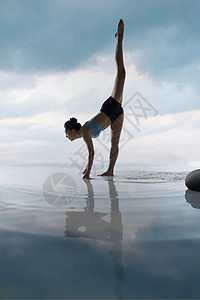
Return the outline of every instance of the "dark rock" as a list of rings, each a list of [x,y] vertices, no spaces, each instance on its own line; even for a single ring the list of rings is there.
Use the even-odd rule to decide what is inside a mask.
[[[189,189],[193,191],[200,191],[200,169],[197,169],[191,172],[187,175],[185,180],[185,184],[187,187]]]

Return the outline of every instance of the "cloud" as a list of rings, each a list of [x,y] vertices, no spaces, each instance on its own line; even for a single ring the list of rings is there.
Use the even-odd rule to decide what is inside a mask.
[[[200,48],[200,44],[193,35],[188,36],[187,42],[183,41],[185,37],[182,32],[183,28],[178,27],[181,25],[173,25],[172,27],[162,28],[156,28],[147,32],[145,41],[141,46],[132,51],[132,58],[140,72],[146,73],[153,78],[160,82],[165,81],[169,81],[184,85],[188,84],[198,87],[197,83],[200,80],[199,69],[200,60],[198,54]]]
[[[101,0],[94,1],[90,0],[84,1],[54,1],[50,0],[44,1],[33,0],[27,1],[21,0],[16,2],[8,0],[0,3],[0,34],[1,38],[0,61],[0,69],[5,71],[26,72],[54,72],[74,70],[87,63],[94,54],[108,53],[114,44],[113,36],[120,16],[125,19],[125,50],[132,52],[138,69],[142,72],[148,72],[151,76],[172,79],[177,72],[188,66],[193,66],[199,64],[199,53],[200,47],[198,27],[199,14],[198,16],[199,1],[161,1],[157,0],[145,1],[108,1]],[[197,75],[197,67],[194,71]]]
[[[198,161],[197,147],[193,144],[199,134],[196,113],[199,114],[199,71],[200,67],[199,54],[198,10],[199,1],[137,1],[128,0],[122,1],[67,1],[9,0],[0,2],[0,89],[1,147],[3,155],[8,155],[8,160],[16,154],[20,159],[40,161],[53,157],[54,161],[61,161],[66,152],[66,159],[78,150],[80,143],[66,143],[63,133],[63,124],[70,116],[75,116],[82,124],[99,112],[100,106],[112,91],[116,69],[115,70],[114,54],[116,42],[114,35],[119,18],[123,18],[125,22],[124,56],[127,73],[123,104],[138,90],[158,112],[158,119],[147,119],[148,129],[142,125],[142,131],[120,154],[121,161],[134,158],[130,153],[135,150],[134,161],[154,161],[158,158],[170,161],[185,160],[187,156],[194,161]],[[99,144],[95,141],[98,149]],[[188,149],[187,144],[192,146]]]
[[[96,56],[96,64],[71,72],[61,72],[53,74],[28,74],[0,73],[1,90],[0,95],[1,99],[0,104],[0,119],[9,118],[30,117],[39,114],[53,111],[61,114],[65,114],[66,118],[73,116],[77,116],[81,123],[98,113],[103,101],[107,99],[110,95],[113,87],[116,71],[114,59],[113,55],[104,56]],[[127,76],[125,86],[123,104],[126,113],[127,111],[126,102],[130,97],[138,91],[142,94],[145,99],[155,107],[159,114],[163,114],[191,110],[193,110],[199,107],[198,93],[194,88],[189,85],[185,85],[171,82],[164,82],[161,84],[153,80],[146,74],[139,73],[136,67],[132,62],[130,53],[125,52],[127,67]],[[136,104],[133,99],[132,104]]]
[[[95,49],[99,51],[106,45],[106,39],[102,40],[105,32],[104,28],[100,31],[103,22],[97,22],[97,14],[100,3],[91,5],[91,0],[86,3],[81,1],[76,2],[68,1],[61,1],[57,2],[49,0],[47,1],[24,1],[14,2],[9,0],[1,2],[1,20],[0,24],[1,32],[1,48],[0,52],[1,56],[0,69],[8,71],[31,72],[37,72],[69,70],[74,69],[90,57],[93,53]]]
[[[199,135],[200,137],[199,111],[183,112],[156,116],[140,120],[140,132],[135,130],[125,117],[124,127],[122,133],[120,144],[120,151],[119,162],[151,164],[159,164],[169,169],[174,169],[187,170],[193,167],[198,167],[200,142]],[[87,150],[83,140],[77,140],[72,143],[65,138],[63,124],[65,120],[65,114],[51,111],[43,113],[30,117],[7,119],[1,120],[0,125],[1,154],[0,161],[3,162],[7,161],[11,162],[47,162],[51,161],[58,162],[66,162],[71,163],[70,158],[77,161],[77,164],[81,167],[86,164],[85,160],[78,156],[78,151],[85,151],[85,158],[87,158]],[[101,155],[103,158],[103,163],[105,166],[109,157],[110,131],[108,128],[105,136],[102,132],[100,138],[93,140],[95,147],[95,155],[94,166],[99,167],[101,163]],[[127,131],[134,136],[122,148],[121,146],[127,138]],[[101,145],[107,145],[107,150]]]
[[[109,56],[105,57],[99,56],[101,57],[97,57],[97,64],[86,68],[77,70],[73,72],[62,72],[51,74],[20,74],[6,73],[4,72],[0,73],[0,81],[2,85],[0,88],[0,94],[1,98],[0,105],[0,119],[10,118],[29,117],[42,113],[52,111],[60,113],[60,114],[65,113],[67,118],[77,114],[97,114],[104,100],[106,100],[110,95],[113,87],[115,75],[115,66],[114,57]]]
[[[142,121],[140,125],[140,132],[138,132],[125,120],[124,128],[133,134],[134,138],[127,143],[120,152],[120,158],[122,161],[133,162],[139,162],[165,165],[166,168],[172,169],[176,169],[179,164],[179,170],[186,170],[192,165],[198,167],[199,153],[200,141],[199,143],[200,129],[199,131],[200,126],[199,115],[200,111],[183,112],[152,117]]]

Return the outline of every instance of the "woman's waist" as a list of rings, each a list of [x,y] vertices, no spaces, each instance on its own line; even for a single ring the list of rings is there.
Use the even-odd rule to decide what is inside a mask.
[[[97,115],[92,118],[96,120],[94,121],[98,121],[96,122],[101,126],[102,130],[106,129],[111,123],[110,118],[104,113],[100,111]]]

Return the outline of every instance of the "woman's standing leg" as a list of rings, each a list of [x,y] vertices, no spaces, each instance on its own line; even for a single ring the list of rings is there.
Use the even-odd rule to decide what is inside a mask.
[[[119,151],[119,142],[122,128],[124,119],[124,113],[122,113],[111,125],[111,147],[110,152],[109,163],[107,171],[107,176],[113,176],[114,174],[114,168],[118,157]]]

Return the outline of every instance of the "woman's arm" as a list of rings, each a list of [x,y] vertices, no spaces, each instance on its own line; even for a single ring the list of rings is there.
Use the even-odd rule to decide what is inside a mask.
[[[90,179],[90,177],[89,177],[93,162],[94,158],[94,149],[92,140],[87,131],[83,130],[85,131],[82,131],[83,135],[83,138],[87,146],[88,150],[88,163],[85,170],[84,169],[83,175],[84,173],[83,179]]]

